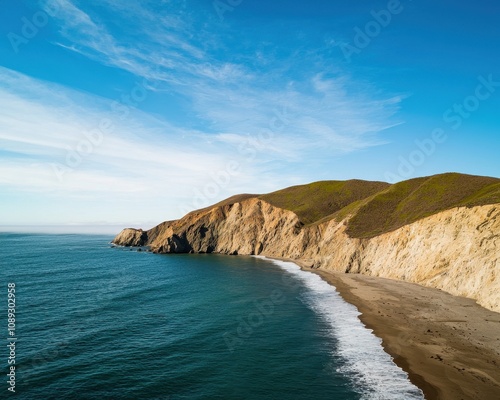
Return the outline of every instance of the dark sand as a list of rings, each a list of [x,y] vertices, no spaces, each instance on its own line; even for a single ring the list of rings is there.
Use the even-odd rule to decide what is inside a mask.
[[[394,359],[397,364],[408,373],[412,382],[423,390],[427,400],[441,399],[452,400],[470,399],[487,400],[500,400],[500,314],[483,308],[470,299],[454,296],[440,290],[409,283],[364,275],[344,274],[301,267],[305,270],[317,273],[334,286],[346,301],[356,306],[362,314],[360,318],[363,323],[382,339],[384,348]]]

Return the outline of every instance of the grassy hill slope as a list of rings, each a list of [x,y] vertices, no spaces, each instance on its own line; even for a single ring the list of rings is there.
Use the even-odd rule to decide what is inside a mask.
[[[489,177],[475,176],[456,173],[448,173],[433,176],[413,179],[391,185],[387,183],[357,180],[341,181],[321,181],[305,185],[295,186],[258,197],[276,206],[295,212],[304,225],[324,222],[333,218],[340,220],[350,215],[347,232],[351,237],[362,238],[373,237],[393,230],[439,212],[461,206],[469,207],[490,204],[500,203],[500,179]]]
[[[294,212],[305,225],[310,224],[320,220],[325,217],[330,215],[357,201],[364,199],[385,189],[391,185],[387,183],[356,180],[350,180],[348,181],[322,181],[309,184],[291,187],[268,194],[260,196],[261,199],[277,207],[289,210]]]
[[[455,173],[449,173],[423,178],[417,178],[395,184],[376,195],[358,209],[349,222],[347,232],[350,236],[359,238],[376,236],[386,232],[392,231],[400,227],[445,210],[461,206],[469,207],[490,204],[500,203],[500,179],[487,177],[474,176]]]

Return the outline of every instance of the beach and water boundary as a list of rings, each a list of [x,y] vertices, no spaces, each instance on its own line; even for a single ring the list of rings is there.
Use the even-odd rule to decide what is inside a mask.
[[[410,380],[423,391],[427,400],[444,399],[448,400],[465,399],[491,400],[500,398],[500,314],[481,307],[473,300],[452,295],[440,290],[426,287],[412,283],[356,274],[346,274],[309,268],[298,260],[282,260],[295,262],[302,270],[317,274],[336,288],[343,299],[357,308],[361,314],[359,319],[380,338],[385,351],[393,357],[395,363],[408,373]]]

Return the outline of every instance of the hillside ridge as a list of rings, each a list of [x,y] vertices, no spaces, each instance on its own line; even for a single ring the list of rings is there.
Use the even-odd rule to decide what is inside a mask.
[[[216,253],[236,255],[259,255],[292,259],[314,268],[350,273],[358,273],[408,281],[442,289],[450,293],[475,299],[483,306],[500,312],[500,179],[450,173],[415,179],[392,184],[354,180],[348,181],[324,181],[292,187],[264,195],[241,195],[232,197],[209,207],[191,212],[179,220],[165,222],[147,231],[129,228],[122,231],[113,240],[114,244],[128,246],[148,246],[155,253]]]

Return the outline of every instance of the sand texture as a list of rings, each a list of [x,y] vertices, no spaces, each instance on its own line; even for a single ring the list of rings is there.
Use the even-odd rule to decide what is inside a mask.
[[[306,269],[319,274],[330,283],[334,285],[345,300],[355,305],[362,314],[359,319],[383,340],[383,346],[399,366],[409,373],[410,379],[424,391],[426,399],[461,400],[459,399],[496,400],[500,399],[500,314],[481,307],[472,300],[448,294],[440,290],[388,279],[359,275],[336,273]]]

